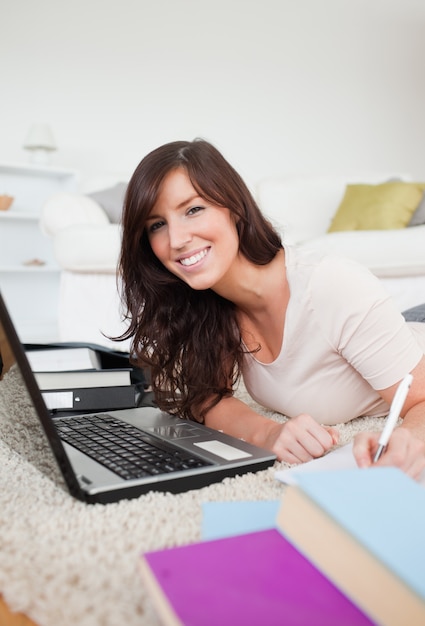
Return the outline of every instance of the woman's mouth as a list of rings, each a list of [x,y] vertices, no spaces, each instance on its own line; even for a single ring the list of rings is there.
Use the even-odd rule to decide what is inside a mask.
[[[183,266],[188,267],[189,267],[197,263],[203,259],[208,253],[209,249],[205,249],[191,256],[179,259],[179,261]]]

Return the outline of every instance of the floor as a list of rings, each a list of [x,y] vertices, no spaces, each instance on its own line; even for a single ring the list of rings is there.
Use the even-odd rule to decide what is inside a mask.
[[[36,626],[34,622],[27,617],[21,613],[12,613],[8,608],[2,597],[0,595],[0,626]]]

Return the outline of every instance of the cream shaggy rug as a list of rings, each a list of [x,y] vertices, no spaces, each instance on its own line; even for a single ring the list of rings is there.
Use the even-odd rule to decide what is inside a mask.
[[[86,505],[69,496],[28,400],[16,398],[16,382],[11,371],[0,383],[0,592],[12,610],[23,612],[41,626],[158,626],[159,622],[138,573],[138,555],[143,551],[184,544],[200,540],[202,502],[213,501],[278,499],[282,496],[285,487],[274,478],[275,470],[287,467],[283,462],[263,471],[228,479],[208,487],[177,495],[152,492],[137,499],[106,505]],[[381,428],[382,419],[363,418],[339,427],[341,444],[347,443],[358,430]],[[285,418],[257,407],[241,386],[237,395],[266,415],[278,421]]]

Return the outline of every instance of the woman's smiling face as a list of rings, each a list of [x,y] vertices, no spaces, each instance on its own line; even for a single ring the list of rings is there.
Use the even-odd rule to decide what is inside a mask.
[[[146,229],[153,252],[166,268],[196,290],[211,289],[220,290],[220,284],[225,282],[231,268],[238,256],[239,242],[236,226],[229,209],[215,205],[199,196],[184,168],[178,168],[171,171],[164,179],[156,202],[146,222]]]

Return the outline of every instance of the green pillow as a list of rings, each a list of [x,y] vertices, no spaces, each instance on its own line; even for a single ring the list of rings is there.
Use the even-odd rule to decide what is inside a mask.
[[[327,232],[354,230],[375,230],[404,228],[409,222],[412,216],[422,199],[425,187],[425,183],[410,183],[398,181],[393,181],[375,185],[362,184],[347,185],[344,196]]]

